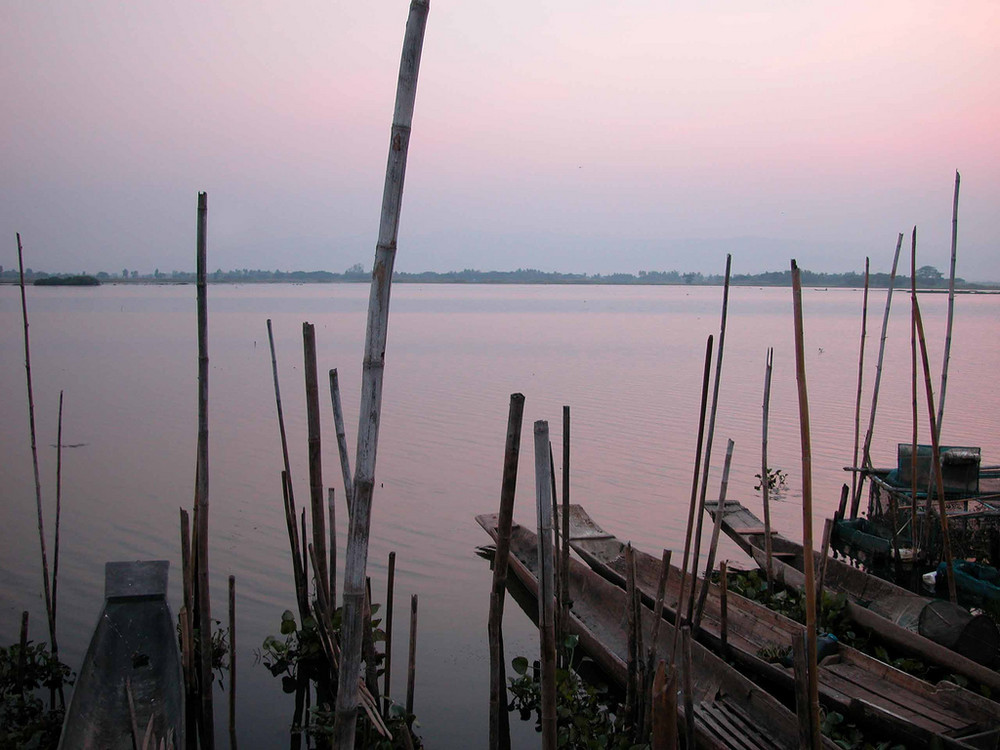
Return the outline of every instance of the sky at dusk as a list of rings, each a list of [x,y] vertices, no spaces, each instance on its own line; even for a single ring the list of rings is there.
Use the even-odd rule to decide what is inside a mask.
[[[669,270],[721,273],[729,251],[736,274],[786,269],[792,256],[809,271],[861,271],[867,254],[875,271],[888,271],[897,234],[918,225],[918,262],[948,270],[954,170],[962,172],[958,275],[970,280],[1000,280],[1000,2],[844,1],[840,2],[509,0],[502,3],[432,0],[423,50],[395,268],[402,271],[520,268],[593,273]],[[7,0],[0,9],[0,223],[7,241],[0,265],[16,266],[15,232],[21,232],[28,266],[47,271],[194,270],[196,192],[209,192],[209,267],[341,271],[374,256],[397,72],[408,3],[403,0],[159,2]]]

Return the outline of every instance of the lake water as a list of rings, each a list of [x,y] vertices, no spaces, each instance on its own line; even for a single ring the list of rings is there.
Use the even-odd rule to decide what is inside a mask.
[[[397,551],[394,698],[404,699],[408,597],[419,594],[416,712],[429,747],[480,747],[486,745],[488,702],[486,622],[491,571],[473,548],[488,541],[472,516],[497,509],[509,395],[519,391],[527,396],[515,520],[534,525],[532,421],[549,419],[556,458],[561,459],[561,406],[572,406],[572,497],[611,531],[648,550],[683,549],[706,337],[719,331],[721,288],[397,285],[393,291],[369,567],[376,601],[384,601],[387,553]],[[178,507],[192,504],[197,426],[197,354],[194,286],[105,286],[91,289],[29,288],[28,302],[41,472],[51,564],[58,395],[65,390],[63,441],[63,464],[63,513],[59,591],[59,630],[63,660],[78,668],[101,607],[105,560],[164,558],[171,561],[171,607],[176,614],[179,598]],[[330,368],[339,369],[349,441],[356,433],[368,285],[209,286],[212,612],[224,620],[226,577],[237,578],[240,745],[273,748],[285,744],[293,704],[252,654],[294,603],[279,480],[281,460],[265,320],[272,318],[299,506],[308,494],[301,323],[315,323],[322,385]],[[717,493],[727,437],[736,442],[728,495],[756,508],[765,348],[775,347],[769,442],[770,464],[787,472],[788,489],[773,507],[776,527],[801,538],[799,426],[794,370],[791,289],[735,288],[732,292],[709,495]],[[46,637],[26,400],[19,291],[0,286],[0,486],[3,514],[0,530],[0,640],[15,642],[22,609],[30,610],[33,638]],[[824,516],[835,510],[852,453],[862,291],[806,289],[804,301],[817,540]],[[1000,397],[991,384],[1000,369],[1000,296],[958,296],[943,443],[982,446],[984,463],[1000,464]],[[910,441],[909,300],[896,292],[872,454],[877,465],[894,464],[896,443]],[[936,392],[943,348],[947,296],[925,294],[921,300]],[[870,300],[862,423],[866,426],[885,292],[873,291]],[[505,635],[508,657],[538,653],[529,620],[508,603]],[[342,492],[328,388],[322,386],[324,481]],[[533,729],[514,720],[516,746],[538,744]],[[921,442],[928,442],[923,390],[919,391]],[[724,539],[720,556],[744,562],[739,550]]]

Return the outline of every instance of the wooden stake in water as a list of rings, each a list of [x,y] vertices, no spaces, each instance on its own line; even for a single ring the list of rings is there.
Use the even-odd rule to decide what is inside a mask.
[[[20,234],[16,234],[17,241],[19,270],[19,283],[22,307],[22,315],[24,338],[24,351],[29,413],[30,441],[35,487],[38,532],[41,552],[43,575],[43,585],[52,656],[58,658],[58,652],[47,556],[44,529],[40,479],[37,449],[33,391],[30,357],[29,328],[24,280],[23,250]]]
[[[686,531],[684,552],[681,570],[681,575],[673,643],[671,649],[671,669],[676,662],[676,658],[680,628],[683,618],[683,604],[685,600],[685,586],[687,577],[692,534],[694,526],[694,517],[697,506],[698,479],[701,462],[702,444],[704,433],[706,410],[711,367],[711,359],[713,343],[713,338],[710,334],[707,340],[704,367],[701,399],[699,417],[699,425]],[[696,561],[691,567],[696,569]]]
[[[518,468],[524,405],[524,394],[514,393],[510,397],[498,520],[496,551],[491,591],[488,630],[490,657],[490,713],[489,746],[491,750],[510,748],[510,743],[506,693],[506,682],[502,630],[502,625],[509,557],[509,545]]]
[[[199,638],[201,659],[200,670],[200,739],[202,750],[211,750],[214,746],[214,718],[212,680],[212,634],[211,603],[209,584],[208,528],[209,512],[208,398],[208,376],[209,370],[207,292],[207,194],[202,192],[198,194],[197,249],[197,298],[198,320],[198,426],[197,496],[198,510],[196,517],[196,564],[198,579]]]
[[[339,381],[338,371],[335,367],[329,371],[330,391],[338,448],[345,491],[345,496],[348,512],[348,518],[350,518],[353,496],[353,485],[351,478],[349,451],[345,428]]]
[[[862,464],[864,468],[870,469],[872,465],[870,453],[871,442],[873,434],[882,370],[890,309],[898,264],[904,233],[899,233],[895,250],[889,281],[883,318],[879,351],[868,426],[862,450]],[[859,481],[855,495],[852,497],[851,518],[857,518],[860,500],[860,496],[863,486],[863,481]]]
[[[371,510],[381,406],[391,284],[407,156],[421,51],[429,4],[428,0],[413,0],[410,6],[401,59],[376,254],[372,275],[365,349],[354,494],[345,564],[342,640],[342,667],[339,673],[333,745],[338,750],[353,750],[358,702],[358,676],[360,672],[363,629],[363,602],[370,528]]]
[[[418,596],[415,594],[411,596],[411,612],[409,638],[409,645],[407,679],[406,708],[406,712],[408,716],[412,716],[414,712],[415,675],[416,655],[417,629]]]
[[[859,467],[860,416],[862,399],[864,358],[867,324],[870,260],[866,256],[865,265],[861,329],[860,341],[854,431],[853,461],[851,465],[855,467]],[[852,472],[851,497],[854,497],[857,487],[858,472]]]
[[[734,440],[728,439],[727,449],[718,504],[718,510],[715,516],[704,578],[698,600],[692,631],[696,635],[699,628],[704,606],[706,600],[711,579],[711,575],[714,570],[716,553],[720,535],[722,519],[724,512],[728,486],[729,475],[734,447]]]
[[[957,603],[957,597],[954,566],[949,529],[949,524],[945,502],[937,426],[935,422],[935,415],[933,394],[925,340],[919,305],[916,305],[914,309],[923,368],[928,413],[932,443],[932,464],[934,468],[933,474],[935,478],[942,535],[942,543],[946,566],[949,597],[952,603]]]
[[[767,456],[770,390],[773,367],[773,348],[768,348],[766,359],[763,405],[761,457],[761,485],[763,504],[767,587],[768,597],[773,596],[773,566],[772,543],[769,500],[770,496],[770,476]],[[720,513],[725,509],[720,508]]]
[[[958,214],[960,181],[960,174],[956,170],[954,191],[951,245],[951,255],[949,285],[948,312],[944,354],[943,360],[940,392],[937,416],[938,442],[940,443],[947,383],[951,347],[954,312],[957,249]]]
[[[554,606],[554,586],[551,503],[551,483],[549,475],[549,433],[547,421],[538,420],[534,425],[536,492],[539,567],[538,574],[539,587],[538,596],[541,670],[541,729],[543,750],[555,750],[557,741],[555,639]]]
[[[818,676],[816,672],[817,647],[815,570],[813,549],[812,514],[811,444],[804,350],[804,339],[800,273],[796,263],[791,260],[795,338],[796,373],[799,401],[799,413],[802,459],[802,494],[803,552],[805,580],[808,683],[808,691],[812,747],[816,750],[820,748],[818,693]]]
[[[236,621],[235,588],[235,575],[230,575],[228,580],[229,586],[229,629],[230,633],[229,652],[229,699],[228,703],[229,717],[229,728],[230,746],[233,750],[237,749],[236,726]]]
[[[386,699],[387,709],[391,698],[392,639],[394,608],[394,586],[396,555],[395,551],[390,551],[388,561],[386,600],[384,656],[383,694]]]
[[[692,572],[696,570],[699,556],[705,505],[707,492],[715,425],[718,408],[726,329],[732,254],[727,254],[719,339],[713,387],[712,403],[705,446],[705,453],[703,465],[697,521],[697,529],[695,533]],[[688,604],[687,621],[692,622],[694,608],[695,590],[694,581],[696,577],[693,573],[691,594]]]
[[[330,590],[327,562],[327,552],[326,511],[323,506],[324,487],[322,477],[322,461],[316,344],[314,325],[307,323],[302,323],[303,341],[305,389],[307,413],[308,449],[308,461],[310,482],[311,515],[313,542],[318,562],[320,566],[316,571],[317,578],[316,585],[328,594]]]
[[[57,441],[56,503],[53,560],[52,585],[52,610],[53,630],[57,621],[57,600],[60,538],[61,500],[62,441],[63,409],[63,391],[60,389],[58,418]]]

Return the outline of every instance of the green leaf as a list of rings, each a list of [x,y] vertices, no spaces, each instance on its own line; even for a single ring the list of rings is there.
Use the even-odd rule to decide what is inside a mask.
[[[520,675],[525,675],[528,668],[528,659],[520,656],[513,659],[511,663],[513,670]]]

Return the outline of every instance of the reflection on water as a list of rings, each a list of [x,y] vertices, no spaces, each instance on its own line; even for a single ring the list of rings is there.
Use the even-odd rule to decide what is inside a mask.
[[[526,394],[523,456],[531,456],[531,421],[548,418],[554,439],[561,440],[561,406],[572,406],[572,501],[584,503],[599,524],[647,549],[681,546],[691,477],[705,339],[718,330],[721,289],[676,287],[396,286],[393,292],[369,568],[378,602],[383,599],[387,554],[397,551],[396,607],[418,592],[421,604],[416,703],[424,737],[435,747],[482,746],[488,708],[486,621],[490,573],[473,549],[487,540],[472,518],[498,504],[509,393]],[[31,288],[29,310],[43,489],[49,520],[53,517],[58,390],[65,390],[64,450],[62,555],[60,565],[60,644],[67,660],[78,665],[100,608],[103,562],[110,559],[169,558],[173,610],[179,599],[178,507],[192,505],[197,418],[194,286],[105,286],[95,289]],[[210,287],[210,424],[212,571],[218,612],[223,612],[226,575],[236,574],[241,654],[240,731],[253,746],[283,743],[294,707],[263,667],[251,667],[254,648],[279,627],[280,613],[295,606],[278,483],[281,461],[264,320],[273,318],[295,481],[303,498],[308,484],[300,323],[315,323],[321,369],[339,369],[349,441],[355,433],[368,290],[365,285]],[[770,464],[787,472],[789,489],[773,511],[775,526],[796,537],[801,534],[800,459],[790,289],[733,289],[710,483],[718,487],[726,438],[737,442],[728,494],[755,507],[765,349],[775,347],[769,442]],[[44,632],[23,365],[18,291],[0,287],[0,389],[0,476],[4,513],[0,531],[0,638],[14,641],[22,608],[31,610],[34,637]],[[804,291],[815,505],[826,514],[836,507],[852,452],[861,294],[858,290]],[[984,463],[1000,463],[996,392],[987,385],[1000,369],[998,296],[959,296],[943,442],[982,446]],[[910,440],[909,307],[905,294],[895,295],[873,452],[877,464],[893,464],[896,442]],[[934,378],[940,377],[946,296],[926,294],[922,302]],[[867,420],[885,292],[870,297],[863,425]],[[325,479],[342,493],[328,391],[323,398]],[[508,654],[535,653],[528,619],[508,607]],[[515,519],[534,524],[532,462],[522,460]],[[405,658],[396,657],[393,685],[405,686]],[[406,618],[396,617],[395,643],[406,644]],[[535,742],[532,728],[518,727],[520,746]],[[742,560],[737,548],[724,542],[721,557]],[[927,431],[921,391],[921,434]]]

